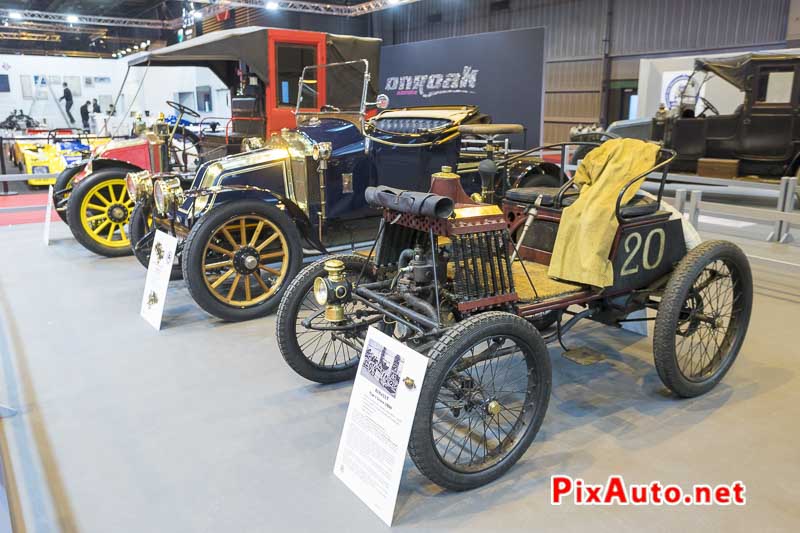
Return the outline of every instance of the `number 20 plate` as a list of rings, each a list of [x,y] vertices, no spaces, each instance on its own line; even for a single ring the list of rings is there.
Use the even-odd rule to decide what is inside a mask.
[[[614,287],[618,289],[643,288],[672,270],[674,266],[686,253],[685,243],[680,220],[669,220],[641,226],[623,227],[613,261],[615,277]]]

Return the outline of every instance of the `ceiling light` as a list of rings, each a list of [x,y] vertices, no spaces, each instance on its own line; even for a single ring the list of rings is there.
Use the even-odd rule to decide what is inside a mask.
[[[146,42],[141,42],[140,45],[141,48],[143,49],[147,47],[148,43]]]
[[[73,24],[78,23],[79,21],[78,17],[75,15],[67,15],[66,20],[68,23]]]
[[[149,46],[151,44],[151,40],[148,39],[146,42],[146,45]]]
[[[270,10],[275,10],[279,9],[279,5],[278,2],[272,1],[268,2],[267,1],[266,8]]]
[[[19,12],[15,11],[11,11],[9,14],[9,16],[10,18],[18,20],[23,18],[22,14]]]
[[[112,53],[112,58],[116,58],[117,56],[117,54],[116,53]]]
[[[139,45],[134,45],[134,50],[139,50]]]
[[[126,47],[126,52],[130,53],[131,51],[132,53],[132,50],[129,46],[127,49]]]

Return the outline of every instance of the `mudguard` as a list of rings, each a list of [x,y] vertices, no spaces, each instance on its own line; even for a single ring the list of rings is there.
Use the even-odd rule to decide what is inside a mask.
[[[247,199],[256,199],[282,206],[289,218],[296,224],[301,235],[313,248],[324,254],[329,253],[318,237],[313,225],[303,210],[295,203],[283,195],[268,189],[246,185],[225,185],[199,191],[187,191],[187,198],[195,197],[202,195],[212,195],[211,204],[216,206],[233,201]]]

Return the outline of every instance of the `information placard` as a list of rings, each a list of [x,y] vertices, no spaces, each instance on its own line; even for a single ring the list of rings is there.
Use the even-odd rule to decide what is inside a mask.
[[[160,329],[163,312],[170,276],[177,247],[177,238],[157,229],[155,235],[149,263],[140,313],[142,317],[156,329]]]
[[[43,239],[45,246],[49,246],[51,225],[52,217],[52,211],[54,207],[53,200],[53,185],[50,185],[48,189],[48,199],[47,201],[43,233]]]
[[[362,352],[334,467],[334,473],[387,524],[391,526],[410,433],[428,361],[426,357],[374,328],[369,328]]]

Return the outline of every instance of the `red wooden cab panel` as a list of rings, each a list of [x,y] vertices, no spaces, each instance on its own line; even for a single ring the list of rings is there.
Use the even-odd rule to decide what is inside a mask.
[[[296,128],[296,122],[294,112],[295,106],[278,106],[276,85],[277,81],[277,62],[276,45],[284,44],[313,45],[316,49],[316,55],[315,64],[321,65],[326,63],[326,33],[292,30],[270,29],[268,35],[269,83],[266,89],[267,137],[274,132],[278,132],[283,128]],[[318,109],[302,109],[311,112],[318,111],[319,107],[325,104],[326,86],[326,78],[324,70],[317,73],[318,100]]]

